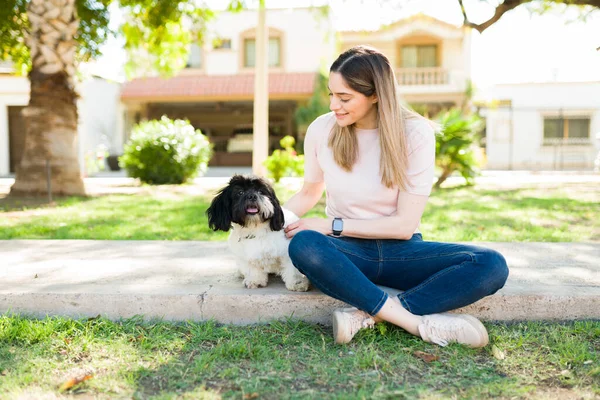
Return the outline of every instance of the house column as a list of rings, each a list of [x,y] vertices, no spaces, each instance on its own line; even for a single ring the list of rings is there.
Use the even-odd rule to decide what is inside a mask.
[[[10,167],[9,162],[10,153],[9,132],[8,106],[3,104],[0,107],[0,176],[8,176]]]
[[[256,55],[255,59],[254,96],[253,139],[253,148],[252,165],[253,173],[260,176],[266,176],[266,169],[263,164],[268,155],[268,121],[269,119],[268,108],[268,32],[266,22],[266,15],[265,6],[262,1],[259,6],[258,15],[258,22],[256,30]]]

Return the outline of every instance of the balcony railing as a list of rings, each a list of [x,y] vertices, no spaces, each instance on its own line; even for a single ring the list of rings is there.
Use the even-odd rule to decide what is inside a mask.
[[[439,67],[432,67],[420,68],[400,68],[396,70],[396,74],[399,85],[441,85],[449,83],[448,72],[446,69]]]

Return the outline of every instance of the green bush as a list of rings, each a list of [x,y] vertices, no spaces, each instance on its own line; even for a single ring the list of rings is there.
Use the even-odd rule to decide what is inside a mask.
[[[276,150],[265,160],[264,164],[268,170],[269,176],[273,178],[276,183],[284,176],[303,176],[304,172],[304,155],[298,155],[294,148],[295,140],[293,137],[288,135],[280,140],[280,145],[284,150]]]
[[[460,173],[469,185],[474,184],[474,179],[478,173],[479,161],[476,154],[480,137],[480,133],[484,127],[484,123],[479,116],[475,114],[467,116],[459,109],[457,108],[442,113],[438,118],[438,121],[442,127],[441,131],[436,135],[436,165],[443,171],[434,186],[438,188],[452,173],[456,171]]]
[[[200,130],[195,130],[189,121],[179,120],[172,120],[164,116],[159,120],[154,120],[142,122],[135,126],[130,139],[125,146],[124,153],[119,159],[121,167],[125,168],[129,176],[139,179],[143,182],[151,184],[180,184],[206,171],[207,165],[212,155],[212,146]]]

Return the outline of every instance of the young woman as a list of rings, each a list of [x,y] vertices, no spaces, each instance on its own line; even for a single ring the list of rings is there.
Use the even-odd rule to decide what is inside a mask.
[[[389,60],[380,52],[367,46],[357,46],[341,54],[331,67],[329,81],[331,113],[320,116],[309,126],[305,140],[305,171],[303,187],[284,206],[301,217],[318,202],[325,187],[327,191],[326,218],[303,218],[287,227],[286,234],[290,239],[289,254],[295,266],[321,291],[354,307],[336,310],[333,315],[333,335],[336,343],[348,343],[360,329],[385,320],[429,342],[444,346],[450,342],[458,342],[473,347],[484,347],[488,342],[487,332],[480,320],[468,315],[442,313],[468,305],[502,288],[509,274],[505,258],[494,250],[468,245],[424,241],[419,230],[419,223],[430,193],[434,174],[435,150],[434,126],[431,122],[401,106],[397,92],[397,82]],[[391,296],[377,285],[404,291],[396,296]]]

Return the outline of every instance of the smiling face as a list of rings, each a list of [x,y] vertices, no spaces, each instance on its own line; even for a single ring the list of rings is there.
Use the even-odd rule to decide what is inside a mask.
[[[342,127],[353,125],[359,129],[373,129],[377,128],[377,96],[374,94],[370,96],[366,96],[361,93],[350,88],[341,74],[337,72],[331,72],[329,76],[330,104],[330,110],[335,113],[337,124]]]

